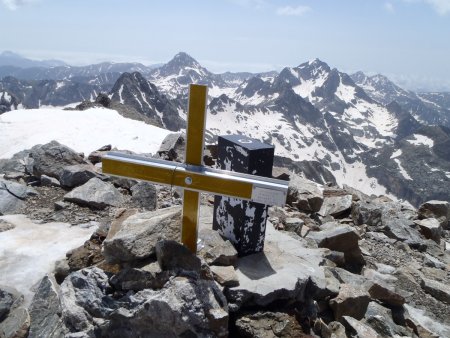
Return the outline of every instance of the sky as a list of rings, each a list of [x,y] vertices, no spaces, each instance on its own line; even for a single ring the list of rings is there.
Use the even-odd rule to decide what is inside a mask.
[[[59,59],[74,65],[80,65],[105,61],[136,61],[146,64],[165,63],[180,51],[187,52],[212,72],[281,70],[284,66],[295,66],[317,57],[342,71],[350,73],[361,70],[369,74],[382,73],[408,89],[450,90],[450,0],[212,0],[173,0],[169,1],[143,0],[0,0],[0,20],[2,28],[0,51],[9,50],[33,59]]]

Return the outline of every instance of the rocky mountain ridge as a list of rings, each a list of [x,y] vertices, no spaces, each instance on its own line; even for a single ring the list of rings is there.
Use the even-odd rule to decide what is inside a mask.
[[[108,177],[102,174],[98,164],[103,153],[111,149],[107,145],[86,157],[54,141],[19,153],[7,160],[0,160],[0,233],[20,233],[21,224],[13,215],[22,211],[42,229],[52,221],[69,222],[75,227],[94,227],[92,235],[83,245],[68,252],[65,258],[57,262],[53,271],[43,271],[32,298],[27,303],[13,285],[0,286],[0,335],[7,337],[125,337],[148,336],[249,337],[444,337],[450,335],[450,279],[450,203],[443,201],[428,201],[416,209],[381,196],[371,197],[349,187],[319,186],[283,168],[276,168],[275,175],[290,178],[287,206],[270,208],[264,253],[239,258],[234,247],[211,229],[212,197],[202,196],[198,257],[177,242],[180,237],[181,212],[179,192],[144,182]],[[164,158],[173,158],[184,149],[182,141],[173,143],[173,147],[157,153]],[[2,281],[14,277],[1,274]]]

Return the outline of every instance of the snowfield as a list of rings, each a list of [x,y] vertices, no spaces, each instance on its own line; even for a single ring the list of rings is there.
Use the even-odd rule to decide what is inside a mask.
[[[163,139],[168,135],[170,131],[123,117],[116,111],[104,108],[94,108],[83,111],[70,111],[59,108],[47,108],[43,109],[15,110],[0,115],[0,158],[9,158],[19,151],[30,148],[38,144],[44,144],[55,140],[77,151],[87,155],[91,152],[105,145],[109,144],[120,149],[125,149],[140,153],[155,153],[159,148]]]

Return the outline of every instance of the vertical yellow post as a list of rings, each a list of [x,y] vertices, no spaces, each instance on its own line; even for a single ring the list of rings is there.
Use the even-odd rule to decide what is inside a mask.
[[[189,165],[202,165],[206,116],[207,86],[199,85],[190,85],[189,98],[187,121],[186,142],[185,163]],[[197,250],[197,239],[200,193],[184,189],[182,229],[181,235],[182,243],[190,249],[195,254]],[[186,183],[189,184],[189,178],[186,178]]]

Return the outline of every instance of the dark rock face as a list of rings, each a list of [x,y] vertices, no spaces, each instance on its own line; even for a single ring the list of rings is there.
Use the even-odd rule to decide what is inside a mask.
[[[63,168],[61,175],[59,177],[59,181],[62,186],[66,188],[73,188],[84,184],[92,178],[97,176],[98,177],[100,176],[95,171],[94,167],[90,165],[70,165],[72,166],[67,166]]]
[[[10,287],[4,286],[0,286],[0,323],[7,317],[9,313],[21,304],[23,300],[23,296],[16,290]]]
[[[161,269],[166,270],[176,270],[181,269],[189,271],[194,271],[199,273],[201,268],[201,263],[200,259],[187,248],[183,245],[175,241],[171,240],[164,240],[156,243],[156,256]]]
[[[1,91],[0,89],[0,115],[3,113],[13,110],[17,109],[19,105],[19,101],[15,96],[11,94],[6,91]]]
[[[136,206],[136,207],[143,208],[147,210],[155,210],[157,206],[157,193],[156,189],[154,185],[148,182],[139,182],[131,187],[131,191],[132,195],[131,200]]]

